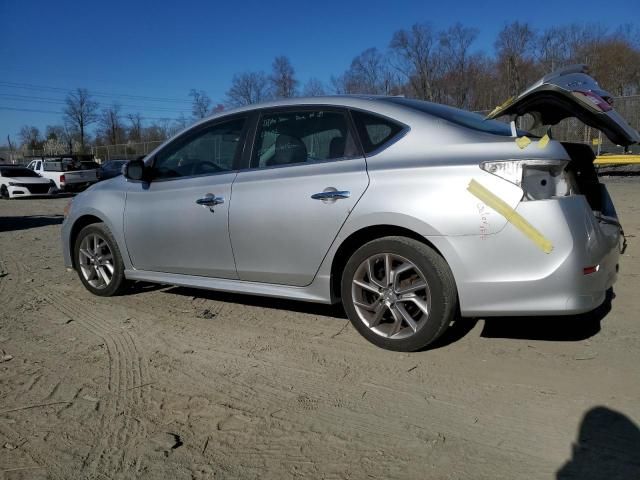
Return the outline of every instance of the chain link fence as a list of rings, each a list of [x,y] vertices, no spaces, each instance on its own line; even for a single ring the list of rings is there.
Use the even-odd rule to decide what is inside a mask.
[[[146,155],[158,146],[164,142],[164,140],[153,141],[134,143],[118,144],[114,145],[98,146],[92,147],[91,152],[99,163],[105,162],[105,161],[118,159],[127,160],[135,159]]]

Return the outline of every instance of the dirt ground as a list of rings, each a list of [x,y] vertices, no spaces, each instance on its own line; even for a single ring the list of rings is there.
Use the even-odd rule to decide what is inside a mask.
[[[409,354],[388,352],[370,345],[354,331],[339,308],[179,288],[137,285],[125,296],[104,299],[92,296],[62,264],[59,235],[65,199],[0,201],[0,479],[99,479],[310,478],[529,479],[572,478],[640,479],[640,257],[640,179],[607,180],[626,230],[629,243],[611,305],[580,317],[484,319],[459,321],[432,350]]]

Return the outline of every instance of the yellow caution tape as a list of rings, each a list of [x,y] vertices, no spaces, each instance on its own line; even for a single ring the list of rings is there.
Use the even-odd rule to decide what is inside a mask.
[[[613,164],[640,164],[640,155],[621,154],[623,155],[606,155],[598,156],[594,162],[596,165]]]
[[[515,141],[519,148],[522,149],[526,148],[531,142],[531,141],[528,137],[524,136],[522,137],[518,137]]]
[[[548,134],[546,134],[538,141],[537,145],[539,149],[545,149],[548,144],[550,140],[550,138]]]
[[[525,219],[505,202],[479,183],[472,179],[467,188],[468,191],[505,218],[538,246],[544,253],[548,254],[553,250],[553,246],[551,242]]]
[[[506,108],[508,105],[514,101],[515,97],[512,96],[505,101],[500,105],[496,107],[488,114],[486,118],[490,117],[499,111]]]

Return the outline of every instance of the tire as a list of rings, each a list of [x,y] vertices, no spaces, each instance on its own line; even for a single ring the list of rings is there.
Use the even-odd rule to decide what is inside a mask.
[[[446,329],[456,316],[458,303],[455,281],[446,261],[430,247],[418,241],[406,237],[390,236],[371,241],[359,248],[348,260],[342,275],[341,284],[342,301],[349,319],[358,332],[373,344],[388,350],[408,352],[421,349],[433,343]]]
[[[2,185],[0,188],[0,197],[2,197],[2,199],[10,199],[10,196],[7,188],[6,185]]]
[[[123,292],[129,284],[124,276],[124,264],[116,242],[109,229],[102,222],[85,226],[77,236],[74,247],[74,260],[79,277],[85,288],[95,295],[107,297],[117,295]]]

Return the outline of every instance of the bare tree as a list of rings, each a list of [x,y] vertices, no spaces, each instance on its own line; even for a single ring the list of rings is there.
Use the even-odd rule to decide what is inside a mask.
[[[322,96],[326,94],[325,88],[322,82],[316,78],[311,77],[304,86],[303,91],[303,95],[311,97],[318,96]]]
[[[74,91],[69,93],[66,98],[66,106],[64,110],[64,114],[65,120],[74,128],[79,132],[80,147],[83,153],[85,149],[86,129],[88,125],[95,123],[98,119],[97,111],[99,106],[97,102],[93,101],[87,89],[82,88],[78,88]]]
[[[211,100],[209,96],[203,90],[199,90],[191,89],[189,96],[192,97],[192,113],[195,119],[200,119],[204,118],[210,114]]]
[[[142,121],[143,119],[141,113],[127,113],[127,118],[130,124],[129,131],[129,139],[133,141],[141,141],[142,137]]]
[[[434,100],[436,96],[433,83],[437,76],[438,62],[436,36],[431,26],[427,24],[415,24],[408,30],[400,30],[395,32],[390,43],[390,47],[395,57],[394,66],[406,80],[409,94],[421,99]]]
[[[246,72],[234,75],[230,89],[226,92],[227,100],[227,104],[231,107],[236,107],[258,103],[268,99],[268,80],[264,72]]]
[[[288,98],[296,96],[297,92],[298,81],[295,77],[295,71],[288,57],[284,56],[277,56],[272,63],[272,72],[269,77],[269,81],[271,85],[272,95],[276,98]]]
[[[183,130],[188,127],[190,123],[183,113],[181,113],[179,117],[175,120],[175,128],[178,132],[179,131]]]
[[[390,69],[386,58],[375,48],[370,48],[365,50],[353,59],[349,69],[343,73],[340,77],[331,79],[337,93],[341,93],[352,94],[356,93],[377,94],[388,94],[392,93],[396,82],[393,74]]]
[[[146,142],[161,141],[165,140],[167,138],[166,133],[163,126],[154,123],[149,126],[142,129],[142,140]]]
[[[533,29],[526,23],[521,23],[516,21],[504,27],[499,33],[495,45],[499,68],[503,77],[504,85],[509,95],[515,95],[521,92],[533,79],[540,72],[536,72],[533,55],[535,51],[536,39],[536,35]]]
[[[37,149],[41,148],[42,141],[39,130],[36,126],[23,125],[18,134],[19,139],[20,137],[21,147],[29,149]]]
[[[120,111],[121,107],[115,103],[108,107],[103,109],[99,119],[99,122],[103,130],[105,137],[109,144],[119,144],[122,137],[123,128],[122,128]]]
[[[62,148],[71,155],[72,151],[74,137],[73,132],[68,125],[62,124],[60,125],[47,125],[45,132],[45,136],[47,141],[53,141],[65,146]]]
[[[439,46],[442,70],[442,89],[448,101],[458,107],[467,107],[469,98],[473,90],[474,75],[471,75],[475,60],[470,51],[470,47],[477,37],[478,29],[464,27],[461,23],[457,23],[440,34]]]

